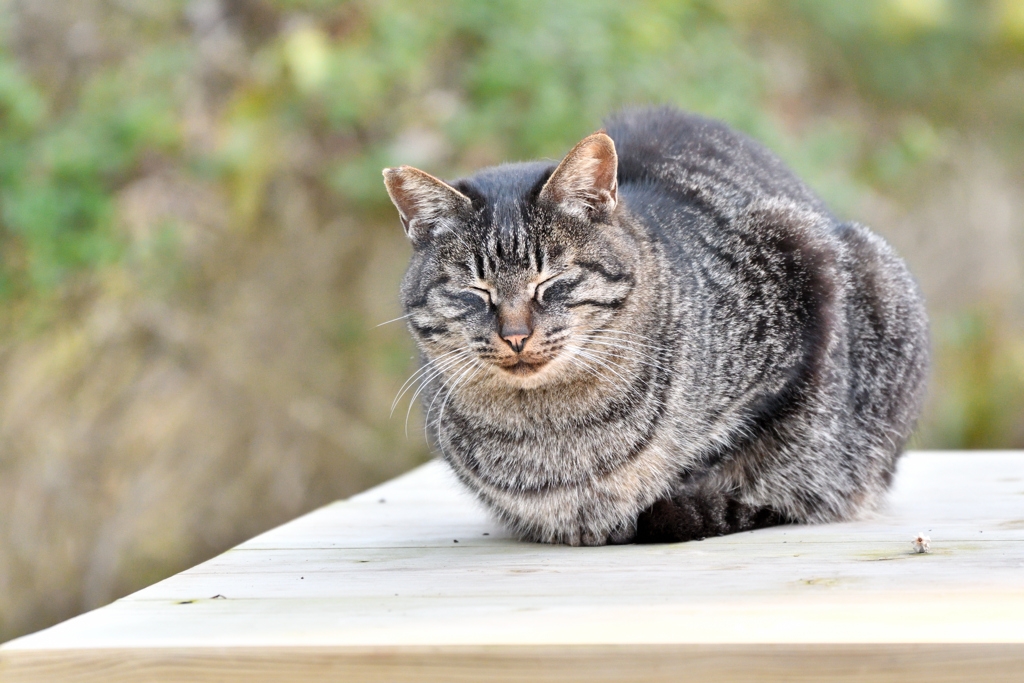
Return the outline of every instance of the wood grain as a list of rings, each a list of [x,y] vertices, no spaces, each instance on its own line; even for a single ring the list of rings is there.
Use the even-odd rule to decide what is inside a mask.
[[[837,525],[779,527],[687,544],[577,548],[520,543],[508,537],[436,462],[344,502],[332,504],[255,538],[207,562],[100,609],[0,647],[0,681],[195,681],[456,680],[880,680],[1024,680],[1024,452],[911,453],[903,461],[887,508],[865,520]],[[910,541],[921,530],[932,537],[932,553],[912,553]]]
[[[3,670],[5,681],[58,681],[69,683],[118,683],[122,681],[176,681],[202,683],[241,681],[252,683],[365,681],[483,683],[534,681],[543,683],[637,681],[676,683],[719,681],[750,683],[799,682],[816,683],[820,681],[902,683],[919,681],[933,683],[961,683],[968,681],[1019,683],[1024,659],[1024,646],[1001,644],[972,645],[892,644],[814,646],[789,644],[717,645],[557,646],[504,646],[376,648],[215,648],[180,650],[89,650],[66,653],[40,652],[20,657]]]

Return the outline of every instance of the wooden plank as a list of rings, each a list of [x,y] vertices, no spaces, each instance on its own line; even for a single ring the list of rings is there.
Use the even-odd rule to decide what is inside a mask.
[[[228,680],[255,683],[365,681],[388,681],[392,683],[487,683],[530,681],[541,683],[640,681],[655,683],[735,682],[739,683],[816,682],[861,683],[868,680],[880,683],[988,681],[994,683],[1020,683],[1022,649],[1019,645],[891,644],[817,646],[781,644],[758,644],[739,647],[732,645],[565,646],[501,646],[379,648],[208,648],[184,653],[172,650],[78,650],[67,653],[31,653],[18,659],[13,667],[4,670],[6,681],[59,681],[63,683],[115,683],[126,681],[221,683]]]
[[[253,539],[212,560],[100,609],[0,647],[0,680],[343,680],[379,675],[396,680],[504,680],[627,680],[641,676],[653,680],[768,680],[799,674],[809,680],[916,680],[960,680],[984,673],[991,680],[1019,680],[1024,668],[1024,452],[928,453],[912,453],[903,460],[887,509],[862,521],[836,525],[779,527],[687,544],[574,548],[521,543],[509,538],[436,462],[349,500],[328,506]],[[909,540],[920,530],[933,537],[931,554],[912,554]]]

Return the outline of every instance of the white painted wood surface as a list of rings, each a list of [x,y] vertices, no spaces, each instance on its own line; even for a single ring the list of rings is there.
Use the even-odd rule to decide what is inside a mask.
[[[868,520],[836,525],[779,527],[684,544],[573,548],[522,543],[509,538],[436,462],[344,502],[335,503],[257,537],[213,559],[98,610],[0,647],[0,681],[286,680],[550,680],[791,680],[1024,680],[1024,452],[916,452],[904,457],[886,509]],[[920,531],[932,537],[930,554],[913,554],[910,541]]]

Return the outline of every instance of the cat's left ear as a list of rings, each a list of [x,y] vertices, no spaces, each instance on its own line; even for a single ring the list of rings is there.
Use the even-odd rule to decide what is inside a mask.
[[[416,244],[425,243],[431,235],[446,230],[455,229],[462,218],[472,211],[472,202],[468,197],[446,183],[418,169],[408,166],[402,166],[397,168],[384,168],[383,173],[385,186],[392,201],[398,210],[407,236]]]
[[[609,212],[615,208],[617,201],[617,156],[613,140],[601,130],[584,139],[574,147],[558,166],[541,190],[540,199],[554,203],[569,213],[583,217],[588,217],[600,212]]]

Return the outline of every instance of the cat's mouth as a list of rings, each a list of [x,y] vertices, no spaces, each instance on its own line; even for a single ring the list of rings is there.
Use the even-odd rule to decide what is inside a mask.
[[[533,362],[529,362],[520,358],[509,364],[502,364],[500,367],[511,374],[524,377],[532,375],[536,373],[546,365],[548,361],[544,360]]]

